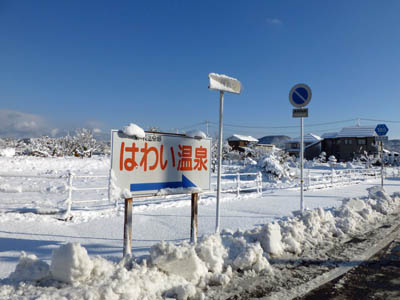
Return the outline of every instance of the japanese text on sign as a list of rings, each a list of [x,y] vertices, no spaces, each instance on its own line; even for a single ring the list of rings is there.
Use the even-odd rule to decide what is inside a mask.
[[[211,139],[207,138],[201,139],[197,139],[181,135],[171,134],[151,133],[147,134],[145,138],[137,138],[126,136],[122,132],[112,131],[112,170],[115,176],[117,186],[122,190],[127,189],[139,195],[149,195],[156,194],[159,189],[170,187],[194,187],[204,190],[210,190],[210,181]]]

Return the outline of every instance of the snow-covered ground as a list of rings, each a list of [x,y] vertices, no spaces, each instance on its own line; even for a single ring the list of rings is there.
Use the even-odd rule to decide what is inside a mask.
[[[195,246],[188,244],[190,233],[190,198],[186,196],[168,196],[153,198],[135,199],[133,210],[133,260],[121,262],[123,230],[123,208],[108,201],[73,204],[73,219],[67,222],[59,220],[60,215],[52,212],[65,209],[67,189],[68,172],[83,175],[108,175],[109,159],[104,157],[72,158],[0,157],[1,175],[9,175],[0,178],[0,279],[0,299],[62,299],[159,299],[163,297],[204,299],[208,297],[205,286],[224,286],[233,278],[238,270],[250,276],[257,274],[272,274],[275,268],[268,263],[271,258],[290,255],[300,257],[313,246],[318,248],[318,244],[335,243],[352,234],[369,230],[380,222],[400,204],[400,198],[387,196],[400,191],[400,180],[392,175],[385,180],[385,192],[371,188],[380,184],[380,178],[371,177],[367,180],[351,181],[351,177],[356,178],[358,173],[349,173],[345,183],[332,180],[328,173],[332,169],[326,165],[310,165],[309,174],[328,178],[322,188],[305,191],[305,206],[312,211],[302,216],[292,217],[292,212],[299,209],[299,191],[294,182],[284,181],[263,184],[263,193],[250,192],[242,193],[238,199],[235,193],[223,193],[221,205],[221,235],[215,234],[215,195],[211,193],[201,195],[199,203],[199,243]],[[74,192],[73,201],[107,198],[107,190]],[[79,187],[104,187],[108,184],[104,178],[78,178],[75,184]],[[229,173],[238,171],[236,166],[225,166],[225,171]],[[340,165],[337,169],[353,170],[357,167]],[[19,176],[23,174],[33,177],[10,177],[9,174]],[[353,198],[346,201],[343,207],[343,198]],[[326,211],[317,208],[336,208]]]

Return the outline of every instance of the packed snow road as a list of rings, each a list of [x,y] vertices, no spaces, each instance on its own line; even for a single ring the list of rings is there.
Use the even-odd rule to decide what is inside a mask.
[[[399,277],[400,271],[400,234],[395,240],[369,260],[364,262],[363,264],[346,274],[314,290],[298,300],[337,299],[335,300],[364,299],[391,300],[400,299],[400,281]]]

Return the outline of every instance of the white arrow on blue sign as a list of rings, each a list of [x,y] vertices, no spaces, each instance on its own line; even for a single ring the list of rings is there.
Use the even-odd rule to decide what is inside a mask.
[[[385,125],[387,124],[378,124],[375,129],[375,133],[376,132],[378,136],[385,136],[389,130],[387,126]]]
[[[300,108],[305,106],[308,105],[311,99],[312,95],[311,89],[308,85],[304,84],[296,84],[290,91],[289,96],[289,100],[291,104],[295,107]]]

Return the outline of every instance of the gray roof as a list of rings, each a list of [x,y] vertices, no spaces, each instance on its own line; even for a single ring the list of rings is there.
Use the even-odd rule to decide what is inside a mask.
[[[357,126],[345,127],[339,132],[335,133],[327,133],[321,136],[325,139],[328,138],[332,138],[353,137],[373,137],[378,135],[375,132],[375,126],[361,126],[355,125]]]

